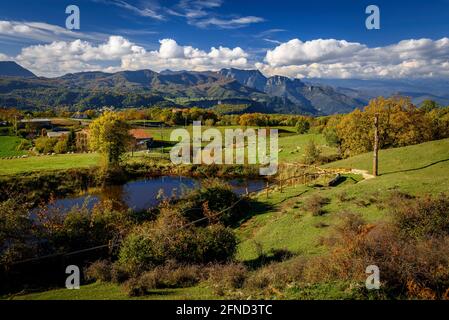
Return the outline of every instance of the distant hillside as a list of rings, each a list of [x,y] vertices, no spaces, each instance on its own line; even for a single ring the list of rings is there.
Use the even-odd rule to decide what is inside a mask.
[[[169,71],[155,72],[151,70],[124,71],[115,73],[95,72],[81,72],[54,78],[37,77],[14,62],[0,62],[0,105],[32,110],[58,107],[62,106],[74,110],[81,110],[111,106],[119,108],[156,106],[165,107],[196,107],[209,108],[222,104],[246,105],[248,112],[323,115],[346,113],[366,105],[369,100],[380,95],[389,96],[393,94],[400,94],[412,97],[413,101],[418,104],[425,99],[432,99],[445,105],[449,104],[448,81],[428,81],[414,82],[381,80],[375,81],[353,80],[309,79],[305,81],[280,76],[266,77],[258,70],[223,69],[218,72]]]
[[[399,95],[411,97],[413,103],[417,105],[421,104],[423,100],[430,99],[435,101],[445,106],[449,105],[449,79],[382,79],[370,80],[348,79],[319,79],[315,78],[303,80],[309,85],[326,86],[332,86],[337,91],[353,98],[366,102],[375,97],[381,96],[388,97],[394,95]]]
[[[15,77],[32,78],[36,77],[33,73],[26,69],[21,66],[15,62],[11,61],[0,61],[0,77]]]
[[[255,112],[263,112],[272,113],[276,112],[309,114],[313,114],[317,111],[308,106],[295,103],[291,101],[272,96],[245,85],[232,78],[225,77],[216,72],[191,72],[185,71],[175,72],[167,71],[159,73],[150,70],[126,71],[114,73],[94,72],[85,72],[65,75],[57,78],[33,78],[29,79],[13,77],[0,77],[0,105],[25,109],[31,109],[61,106],[67,106],[74,109],[98,108],[104,106],[126,107],[157,106],[167,107],[180,106],[190,106],[211,107],[220,103],[230,103],[247,104]],[[173,102],[183,100],[181,104]]]
[[[242,84],[263,92],[271,96],[279,97],[287,101],[291,101],[294,105],[298,105],[305,109],[310,110],[311,113],[328,115],[330,114],[350,112],[356,108],[362,107],[365,103],[358,99],[337,91],[330,86],[322,85],[310,85],[305,83],[298,79],[292,79],[281,76],[275,76],[267,78],[257,70],[222,69],[219,73],[228,78],[234,79]]]

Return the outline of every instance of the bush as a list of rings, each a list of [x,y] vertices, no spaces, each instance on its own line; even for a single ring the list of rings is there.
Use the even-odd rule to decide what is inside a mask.
[[[243,288],[244,283],[248,275],[248,270],[243,264],[239,263],[229,263],[231,264],[219,265],[214,265],[210,267],[208,271],[209,275],[208,281],[209,281],[213,288],[215,293],[222,296],[225,295],[225,292]]]
[[[203,218],[207,218],[202,225],[206,225],[212,223],[221,223],[227,226],[233,225],[240,220],[247,211],[248,205],[246,201],[239,198],[239,196],[233,192],[230,185],[219,180],[213,179],[203,180],[201,188],[190,193],[183,199],[178,202],[177,207],[183,212],[185,217],[190,221],[194,221]],[[227,211],[223,211],[224,209],[228,208],[235,203],[235,205]]]
[[[130,273],[126,271],[126,270],[123,266],[118,263],[114,263],[111,268],[111,281],[115,283],[120,284],[126,282],[131,277]]]
[[[327,127],[323,130],[323,134],[326,141],[326,144],[331,147],[338,147],[340,144],[340,140],[337,133],[336,129],[332,127]]]
[[[195,285],[203,278],[203,273],[200,266],[194,265],[183,265],[177,266],[176,264],[168,262],[166,265],[156,267],[155,269],[147,272],[142,275],[141,280],[147,288],[152,289],[175,288],[179,288],[190,287]]]
[[[0,265],[6,265],[6,266],[15,261],[33,257],[36,251],[37,243],[28,240],[36,236],[32,221],[30,217],[30,207],[28,204],[24,204],[17,200],[19,197],[10,194],[9,199],[0,203]]]
[[[300,134],[304,134],[308,132],[310,128],[310,123],[307,119],[303,118],[300,118],[296,123],[295,128],[297,133]]]
[[[306,261],[303,257],[297,257],[285,262],[272,263],[256,271],[250,275],[245,283],[244,289],[259,294],[264,290],[270,290],[271,293],[279,294],[281,290],[289,286],[303,282],[303,271],[305,267]]]
[[[63,212],[58,208],[45,208],[37,213],[37,218],[40,224],[46,227],[41,230],[41,237],[46,240],[46,244],[49,250],[60,252],[69,252],[107,244],[114,239],[119,239],[125,236],[133,224],[128,211],[115,211],[111,201],[106,201],[95,205],[90,211],[85,204],[81,208],[76,206],[72,208],[69,212]]]
[[[68,138],[67,136],[63,136],[61,137],[60,137],[54,147],[54,152],[58,154],[63,154],[68,152],[69,150],[69,143]]]
[[[306,200],[304,204],[304,208],[308,211],[314,216],[320,216],[324,214],[325,214],[325,210],[322,208],[326,205],[329,204],[330,200],[329,198],[326,198],[319,195],[315,195],[310,197]]]
[[[0,136],[11,136],[15,134],[15,131],[13,127],[0,127]]]
[[[435,198],[432,198],[428,196],[418,200],[412,200],[405,198],[397,202],[393,209],[396,224],[399,230],[406,236],[417,238],[424,238],[449,236],[449,200],[445,195],[441,195]]]
[[[87,267],[85,272],[86,278],[89,281],[98,281],[107,282],[111,281],[112,277],[111,270],[112,270],[112,266],[110,262],[106,260],[98,260]]]
[[[305,147],[303,158],[303,163],[309,165],[314,164],[320,161],[321,150],[320,149],[313,140],[310,140]]]
[[[127,281],[125,287],[129,296],[141,296],[147,294],[152,290],[156,289],[175,288],[181,288],[190,287],[195,285],[204,278],[203,266],[195,265],[178,265],[174,262],[167,262],[167,264],[155,267],[155,268]]]
[[[237,242],[233,231],[221,225],[214,225],[206,227],[196,227],[192,225],[187,227],[188,222],[181,214],[169,206],[168,208],[163,208],[157,220],[153,222],[148,222],[136,228],[124,241],[120,250],[119,257],[120,263],[130,269],[140,268],[144,270],[148,270],[155,266],[163,264],[170,260],[174,260],[178,263],[185,263],[189,264],[227,261],[233,257],[235,253]]]
[[[32,144],[30,140],[22,139],[20,143],[17,147],[17,151],[26,151],[32,148]]]
[[[305,271],[305,282],[348,281],[363,283],[366,279],[365,268],[370,265],[379,266],[381,278],[381,293],[391,298],[434,299],[444,298],[449,289],[449,252],[447,248],[449,241],[445,222],[441,223],[440,216],[442,207],[447,208],[442,197],[431,200],[427,198],[409,200],[407,213],[404,214],[404,208],[398,209],[393,222],[386,222],[375,225],[366,224],[357,214],[347,214],[343,216],[343,222],[337,230],[337,234],[330,243],[333,248],[332,252],[326,256],[314,258],[307,264]],[[433,220],[440,221],[434,224]]]
[[[129,297],[136,297],[143,296],[148,293],[148,289],[142,284],[139,278],[132,278],[125,282],[124,288]]]
[[[34,141],[35,147],[37,152],[45,154],[54,152],[54,148],[58,141],[57,139],[45,137],[39,137]]]

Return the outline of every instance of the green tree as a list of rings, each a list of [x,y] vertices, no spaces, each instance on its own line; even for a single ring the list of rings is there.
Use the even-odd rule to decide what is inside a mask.
[[[435,101],[431,100],[427,99],[429,100],[424,100],[421,105],[421,109],[426,112],[429,112],[435,109],[440,108],[440,107]]]
[[[46,137],[39,137],[34,141],[35,147],[37,152],[41,153],[46,154],[54,152],[54,148],[58,141],[57,139]]]
[[[316,144],[314,140],[310,140],[305,147],[303,158],[303,163],[309,165],[316,163],[320,160],[321,150]]]
[[[133,139],[129,132],[130,127],[125,120],[119,115],[111,111],[107,111],[101,116],[92,122],[89,127],[90,131],[89,138],[89,144],[90,148],[104,155],[106,161],[106,165],[119,165],[122,155],[128,150]]]
[[[304,134],[308,132],[310,128],[310,123],[307,119],[303,118],[300,118],[296,123],[295,128],[298,134]]]
[[[69,151],[68,136],[64,135],[60,137],[54,147],[54,152],[58,154],[61,154],[66,153]]]

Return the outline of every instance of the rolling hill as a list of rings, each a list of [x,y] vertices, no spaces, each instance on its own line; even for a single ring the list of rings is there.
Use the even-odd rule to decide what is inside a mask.
[[[313,79],[301,80],[279,76],[265,77],[259,70],[223,69],[217,72],[169,71],[155,72],[151,70],[124,71],[113,73],[107,73],[98,71],[74,73],[55,78],[37,77],[14,62],[0,62],[0,106],[34,110],[63,106],[75,110],[112,106],[120,108],[127,107],[155,106],[166,107],[190,107],[195,106],[207,108],[220,104],[246,104],[250,112],[320,115],[326,115],[350,112],[355,109],[365,106],[369,100],[380,95],[387,96],[398,94],[410,96],[417,105],[426,99],[432,99],[443,104],[449,104],[448,86],[445,81],[428,80],[414,81],[379,80],[351,80]]]
[[[325,115],[350,112],[356,108],[363,107],[365,103],[358,99],[337,91],[330,86],[324,85],[310,85],[305,83],[298,79],[292,79],[281,76],[275,76],[267,78],[257,70],[222,69],[219,73],[227,78],[234,79],[242,84],[266,93],[270,96],[279,97],[285,100],[312,110],[314,114],[323,114]]]
[[[4,70],[0,70],[0,74],[9,74],[0,77],[0,104],[9,107],[17,107],[23,109],[38,109],[59,106],[67,106],[76,110],[101,107],[107,105],[118,107],[162,106],[164,107],[183,106],[174,104],[173,100],[181,98],[186,102],[184,106],[212,107],[220,102],[234,104],[247,104],[252,112],[306,114],[323,115],[350,111],[362,105],[359,101],[336,91],[328,86],[308,86],[299,80],[282,77],[265,78],[259,71],[230,69],[218,72],[168,71],[156,72],[149,70],[123,71],[115,73],[95,72],[84,72],[69,74],[55,78],[36,77],[14,63],[16,69],[23,69],[23,72],[12,72],[8,64],[4,64]]]
[[[24,68],[18,64],[12,61],[0,61],[0,77],[15,77],[32,78],[36,77],[32,72]]]

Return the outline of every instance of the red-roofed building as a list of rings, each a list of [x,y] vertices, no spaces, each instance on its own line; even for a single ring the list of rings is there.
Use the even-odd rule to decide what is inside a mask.
[[[128,132],[132,135],[136,142],[136,146],[144,147],[147,149],[149,149],[153,141],[152,137],[146,130],[142,129],[132,129]]]

